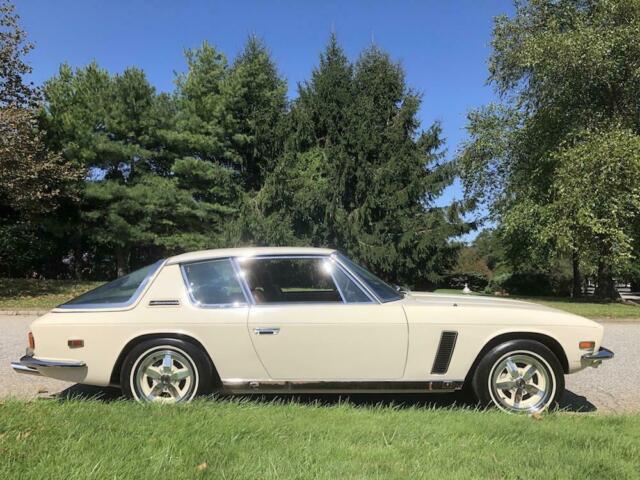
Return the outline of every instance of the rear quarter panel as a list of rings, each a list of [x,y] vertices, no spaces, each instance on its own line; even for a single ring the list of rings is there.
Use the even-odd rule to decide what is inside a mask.
[[[95,385],[108,385],[116,360],[127,344],[138,337],[151,334],[182,334],[193,338],[204,346],[214,363],[221,377],[261,378],[265,376],[264,370],[256,355],[247,332],[248,307],[216,308],[197,308],[190,303],[178,265],[167,265],[158,274],[138,300],[130,309],[115,311],[55,310],[35,321],[31,327],[36,343],[35,356],[44,359],[84,361],[88,368],[74,372],[69,369],[57,369],[50,372],[54,378]],[[148,306],[150,300],[163,300],[178,299],[180,306]],[[68,339],[84,339],[84,348],[70,349],[67,345]]]

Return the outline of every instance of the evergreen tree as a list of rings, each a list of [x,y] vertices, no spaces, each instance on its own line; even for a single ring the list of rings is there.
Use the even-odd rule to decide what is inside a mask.
[[[300,87],[299,98],[294,102],[289,122],[290,132],[284,154],[257,199],[267,218],[279,218],[302,243],[340,248],[392,281],[419,286],[434,284],[455,260],[458,245],[448,240],[467,228],[459,219],[455,209],[434,207],[433,202],[452,181],[455,173],[453,166],[442,159],[440,131],[438,124],[421,133],[417,116],[421,98],[406,87],[402,68],[374,46],[363,53],[355,66],[350,64],[333,35],[310,81]]]
[[[229,120],[227,127],[232,149],[239,158],[245,191],[257,191],[262,187],[265,177],[273,168],[277,159],[282,152],[283,142],[283,133],[282,126],[286,110],[286,82],[278,76],[277,69],[266,48],[255,36],[248,39],[243,51],[235,60],[228,74],[228,78],[224,84],[226,116]]]
[[[241,244],[286,244],[330,246],[344,250],[391,280],[419,286],[435,282],[455,259],[456,244],[448,240],[466,230],[455,208],[435,208],[432,202],[452,180],[453,167],[442,159],[439,125],[434,125],[422,132],[417,116],[421,98],[405,86],[403,69],[377,48],[366,50],[355,65],[351,64],[333,35],[309,81],[299,86],[299,96],[288,109],[286,87],[264,45],[252,36],[239,56],[229,65],[224,55],[208,44],[186,52],[187,71],[176,78],[176,88],[172,94],[157,94],[141,70],[132,67],[115,76],[94,64],[75,70],[63,64],[57,76],[45,83],[46,106],[41,119],[48,149],[61,152],[66,163],[82,169],[86,175],[78,204],[66,211],[65,225],[58,223],[76,259],[87,258],[106,274],[114,263],[119,275],[140,263],[183,250]]]
[[[165,95],[157,95],[141,70],[131,68],[113,77],[96,65],[92,64],[75,72],[63,65],[58,76],[46,83],[45,90],[48,105],[45,121],[49,127],[51,144],[59,145],[66,158],[83,166],[88,173],[78,219],[82,227],[82,237],[75,239],[77,257],[83,249],[106,250],[114,255],[117,275],[122,275],[130,269],[130,260],[135,252],[136,264],[174,252],[216,245],[213,226],[220,223],[220,217],[229,213],[237,195],[229,168],[195,157],[180,157],[186,151],[194,153],[193,144],[206,145],[208,140],[203,136],[185,134],[177,125],[187,119],[175,104],[176,100]],[[203,146],[203,155],[215,156]],[[192,143],[177,141],[191,138]]]
[[[114,252],[118,275],[124,274],[128,269],[130,249],[141,238],[133,234],[127,235],[123,228],[114,228],[107,235],[104,219],[96,223],[91,222],[103,212],[111,210],[110,219],[118,217],[112,210],[120,205],[118,187],[133,186],[153,161],[153,154],[146,148],[148,113],[154,98],[154,90],[148,83],[143,73],[136,69],[128,69],[122,75],[112,78],[109,73],[94,63],[74,72],[66,65],[62,65],[58,76],[48,81],[44,88],[48,107],[43,120],[49,133],[50,144],[58,146],[67,160],[80,166],[87,172],[88,178],[84,192],[79,221],[84,223],[87,235],[93,242]],[[76,250],[80,250],[79,239],[75,238]],[[100,198],[100,205],[93,202],[93,198]],[[133,219],[134,225],[129,225],[133,230],[138,219]]]
[[[269,222],[270,228],[275,223],[280,226],[277,236],[283,238],[295,238],[303,244],[336,246],[341,244],[339,221],[345,216],[342,207],[342,194],[345,190],[343,172],[350,160],[347,146],[350,110],[353,102],[353,74],[352,67],[333,34],[325,51],[320,55],[320,65],[314,69],[310,81],[299,86],[299,96],[294,102],[286,123],[287,139],[284,153],[257,198],[258,208],[269,218],[279,218],[278,222]]]
[[[425,131],[421,131],[417,116],[422,98],[406,87],[403,69],[391,60],[388,55],[373,46],[361,54],[354,71],[355,99],[352,114],[352,156],[355,160],[355,170],[344,175],[350,178],[344,197],[349,236],[346,243],[349,252],[377,271],[399,283],[423,286],[437,282],[445,271],[455,262],[458,245],[448,240],[465,232],[466,227],[458,218],[455,209],[434,207],[433,202],[453,180],[455,172],[453,165],[443,160],[441,132],[439,125],[435,124]]]
[[[177,77],[175,95],[177,110],[174,131],[167,133],[168,149],[177,156],[172,170],[177,178],[179,187],[188,190],[195,201],[210,214],[202,220],[199,247],[213,247],[225,245],[228,241],[228,233],[242,205],[243,199],[242,157],[234,148],[234,143],[239,138],[237,122],[231,107],[233,95],[238,94],[238,87],[230,79],[230,69],[225,56],[206,42],[199,48],[185,52],[189,71]]]
[[[171,150],[179,157],[189,157],[231,168],[239,169],[240,161],[229,147],[229,136],[226,131],[226,113],[223,85],[228,73],[227,58],[206,42],[199,48],[185,51],[185,56],[187,61],[188,71],[176,77],[176,93],[177,113],[174,132],[167,135]]]

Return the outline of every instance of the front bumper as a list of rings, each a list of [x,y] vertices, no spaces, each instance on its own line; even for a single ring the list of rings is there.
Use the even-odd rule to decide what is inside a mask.
[[[585,367],[592,367],[597,368],[604,360],[608,360],[614,358],[614,352],[601,346],[597,352],[586,354],[582,356],[582,362]]]
[[[30,355],[24,355],[19,361],[11,363],[11,366],[16,373],[32,375],[43,375],[41,370],[54,367],[55,368],[79,368],[87,366],[81,361],[62,361],[41,359],[35,358]]]

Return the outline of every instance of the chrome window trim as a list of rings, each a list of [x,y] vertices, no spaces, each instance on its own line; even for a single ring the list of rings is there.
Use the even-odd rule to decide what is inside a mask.
[[[337,264],[352,278],[369,297],[375,301],[380,304],[384,303],[370,287],[355,273],[344,264],[340,259],[339,252],[331,253],[331,257],[333,257]]]
[[[255,300],[244,275],[243,272],[238,263],[237,257],[231,257],[230,259],[238,280],[241,286],[244,295],[248,305],[255,305]]]
[[[365,305],[377,303],[382,303],[376,296],[371,294],[369,290],[363,287],[363,283],[351,272],[335,257],[335,253],[330,254],[286,254],[282,255],[276,254],[257,255],[248,257],[231,257],[238,269],[238,274],[240,281],[246,289],[246,294],[250,297],[251,305],[261,307],[273,305],[281,306],[292,305]],[[272,302],[261,304],[256,303],[250,288],[243,274],[239,262],[239,258],[254,259],[293,259],[306,258],[332,260],[355,284],[371,300],[367,302],[346,302],[338,284],[335,279],[333,273],[331,273],[332,280],[342,300],[341,302],[330,302],[326,301],[318,302]]]
[[[244,260],[255,259],[275,259],[273,258],[282,259],[309,258],[327,258],[331,255],[325,254],[257,254],[259,255],[245,256],[236,256],[232,257],[237,260],[246,259]]]
[[[337,281],[332,267],[330,271],[331,272],[329,272],[333,282],[339,294],[343,304],[349,303],[345,301],[345,297]],[[307,303],[311,303],[313,302],[309,302]]]
[[[102,303],[70,304],[72,305],[65,304],[57,305],[54,309],[75,310],[113,309],[123,309],[132,306],[137,303],[146,289],[152,282],[165,265],[168,259],[161,259],[154,263],[155,266],[145,277],[129,299],[125,302],[109,303]]]
[[[336,259],[333,255],[328,256],[340,270],[346,275],[348,279],[352,281],[358,289],[366,295],[370,300],[366,302],[348,302],[344,301],[344,295],[343,300],[345,304],[365,304],[379,303],[377,298],[373,296],[369,293],[367,289],[363,288],[362,284],[339,262]],[[340,291],[338,283],[332,273],[333,280],[337,287]]]
[[[249,300],[243,284],[243,280],[234,262],[234,257],[215,257],[217,258],[206,259],[189,262],[180,263],[179,266],[185,289],[191,305],[197,308],[208,309],[239,308],[246,307],[252,303],[253,299]],[[202,263],[206,263],[220,261],[226,261],[230,263],[235,273],[236,280],[237,280],[246,301],[242,302],[211,304],[200,303],[193,297],[193,293],[188,280],[184,267],[195,264]]]
[[[347,303],[340,301],[333,302],[327,301],[309,302],[311,301],[301,301],[297,302],[274,302],[259,304],[252,304],[251,307],[261,307],[259,308],[274,306],[282,307],[291,306],[300,306],[304,305],[309,306],[315,305],[328,306],[333,306],[370,305],[377,305],[377,302],[351,302]]]

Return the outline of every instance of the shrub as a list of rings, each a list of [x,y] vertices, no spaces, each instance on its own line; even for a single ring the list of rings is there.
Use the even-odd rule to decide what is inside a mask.
[[[571,279],[563,275],[554,275],[543,272],[506,272],[494,276],[487,287],[493,292],[498,291],[516,295],[531,295],[538,296],[567,295],[570,289]]]

